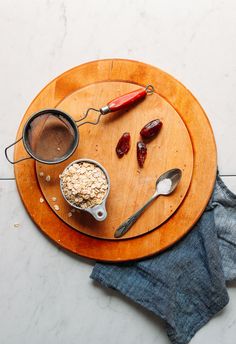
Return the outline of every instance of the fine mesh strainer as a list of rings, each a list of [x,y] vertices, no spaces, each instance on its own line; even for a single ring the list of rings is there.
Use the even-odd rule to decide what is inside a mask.
[[[23,129],[22,137],[12,144],[5,148],[5,156],[10,163],[15,164],[24,160],[32,158],[42,163],[49,164],[54,164],[59,163],[69,158],[73,154],[79,143],[79,136],[78,127],[85,124],[91,124],[95,125],[99,123],[100,117],[109,113],[124,109],[142,99],[146,97],[147,94],[152,94],[155,88],[151,85],[147,85],[145,88],[141,88],[121,96],[111,101],[106,105],[99,109],[89,108],[84,116],[80,120],[76,121],[69,115],[65,112],[57,109],[47,109],[41,110],[31,116],[26,123]],[[29,157],[25,157],[16,161],[11,161],[8,156],[8,149],[16,144],[22,140]],[[87,117],[90,110],[95,111],[99,113],[97,120],[94,122],[88,121],[84,121]]]

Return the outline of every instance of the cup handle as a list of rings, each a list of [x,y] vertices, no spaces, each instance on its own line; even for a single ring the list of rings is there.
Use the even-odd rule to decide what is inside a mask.
[[[5,149],[5,155],[6,159],[12,164],[15,164],[24,160],[31,159],[31,157],[27,157],[20,159],[16,161],[11,161],[9,157],[8,158],[8,153],[7,153],[9,148],[10,148],[22,140],[23,137],[22,137],[7,147]]]
[[[95,206],[87,211],[98,221],[102,221],[105,220],[107,216],[107,212],[105,206],[105,204],[102,204]]]

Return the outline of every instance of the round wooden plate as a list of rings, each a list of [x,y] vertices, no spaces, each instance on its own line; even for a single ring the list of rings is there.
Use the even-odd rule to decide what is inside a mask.
[[[142,63],[128,60],[103,60],[89,63],[79,66],[63,74],[48,84],[32,102],[25,115],[18,130],[17,137],[20,137],[24,123],[32,113],[40,109],[50,107],[56,107],[64,98],[83,87],[99,82],[120,81],[134,83],[144,86],[148,83],[153,84],[160,97],[164,98],[178,113],[187,127],[192,143],[194,154],[193,173],[192,180],[187,195],[176,212],[156,230],[145,235],[130,239],[117,241],[111,240],[102,240],[86,235],[74,230],[60,219],[51,209],[47,202],[39,203],[39,198],[43,196],[37,180],[34,161],[27,160],[15,166],[15,173],[18,189],[25,206],[33,220],[46,235],[59,245],[70,251],[83,256],[104,261],[121,261],[132,260],[146,257],[165,249],[177,241],[187,233],[203,212],[213,190],[216,173],[216,148],[213,133],[208,120],[201,106],[186,88],[172,77],[156,68]],[[15,160],[25,155],[22,142],[15,147]]]
[[[161,197],[150,207],[144,213],[122,239],[134,237],[148,232],[159,226],[173,214],[181,203],[188,190],[191,180],[193,165],[193,154],[191,141],[186,126],[178,114],[168,102],[155,93],[149,96],[142,102],[127,111],[103,116],[97,126],[86,125],[79,127],[80,137],[80,142],[76,152],[70,160],[60,164],[54,165],[36,164],[37,175],[39,184],[44,196],[54,212],[64,221],[76,230],[98,238],[120,240],[113,237],[116,228],[150,198],[154,192],[157,177],[167,170],[178,166],[183,172],[181,182],[176,191],[168,197]],[[111,182],[111,189],[107,204],[108,217],[104,222],[98,222],[86,212],[72,213],[73,217],[68,217],[71,208],[61,194],[60,189],[59,176],[67,165],[74,160],[80,158],[91,158],[103,164],[109,174]],[[88,106],[99,108],[109,100],[138,88],[138,86],[131,83],[117,82],[103,82],[89,85],[71,94],[60,102],[57,107],[69,114],[77,121]],[[163,123],[162,129],[157,138],[147,144],[148,153],[144,168],[139,168],[136,155],[136,144],[140,137],[139,131],[143,126],[155,118],[159,118]],[[126,131],[131,133],[131,151],[120,160],[117,156],[115,150],[116,145],[120,137]],[[96,120],[98,113],[94,113],[89,117]],[[49,183],[44,179],[48,174],[51,178]],[[59,205],[59,210],[55,211],[54,204]],[[44,178],[40,178],[40,172],[44,172]],[[52,197],[57,197],[57,202],[53,202]]]

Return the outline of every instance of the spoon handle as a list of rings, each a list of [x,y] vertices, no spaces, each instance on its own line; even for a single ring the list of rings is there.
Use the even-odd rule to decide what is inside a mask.
[[[114,236],[115,238],[119,238],[123,236],[133,225],[144,211],[159,195],[158,193],[155,193],[144,205],[131,216],[119,226],[115,232]]]

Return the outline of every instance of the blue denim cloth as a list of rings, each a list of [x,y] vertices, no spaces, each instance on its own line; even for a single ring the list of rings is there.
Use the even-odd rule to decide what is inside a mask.
[[[229,299],[225,283],[225,281],[236,279],[236,195],[228,190],[218,175],[212,197],[205,211],[198,222],[184,239],[166,251],[152,258],[137,262],[114,264],[96,263],[90,277],[103,285],[117,290],[163,319],[166,324],[167,334],[171,342],[177,344],[187,344],[197,331],[228,303]]]

